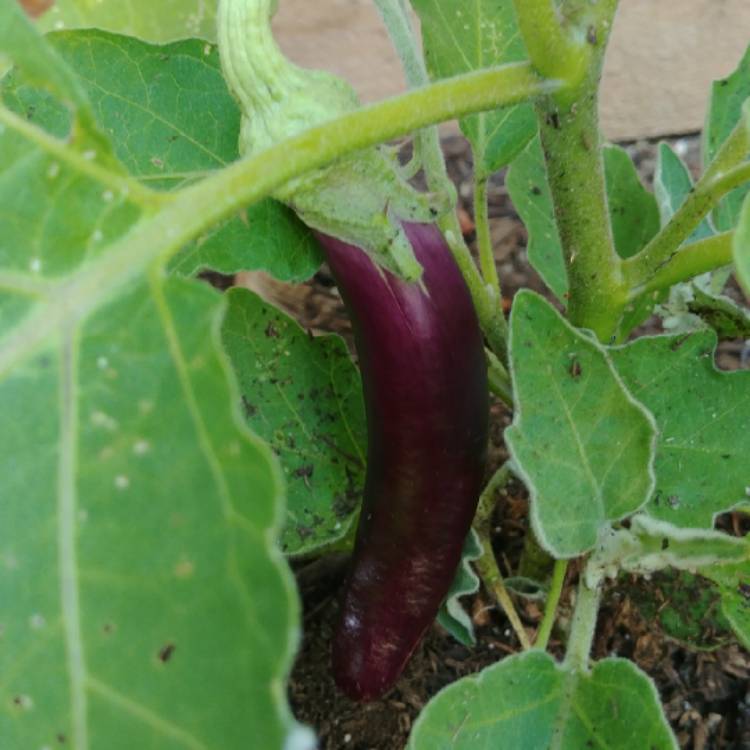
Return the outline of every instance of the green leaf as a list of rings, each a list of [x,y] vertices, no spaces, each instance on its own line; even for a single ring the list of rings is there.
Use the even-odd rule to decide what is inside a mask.
[[[460,603],[460,598],[475,594],[479,589],[480,582],[470,563],[482,557],[482,545],[476,533],[472,528],[467,536],[463,547],[461,561],[446,599],[443,603],[437,618],[440,625],[444,628],[459,642],[468,647],[475,645],[476,639],[472,620]]]
[[[80,75],[83,94],[91,101],[104,130],[110,135],[116,155],[129,172],[154,189],[174,190],[238,159],[239,111],[224,82],[216,46],[195,40],[159,46],[95,30],[54,34],[50,39],[58,56]],[[247,209],[241,216],[231,219],[185,249],[173,262],[173,270],[186,276],[206,268],[230,275],[240,270],[264,270],[282,280],[297,281],[311,277],[321,264],[321,252],[310,232],[291,211],[269,198]],[[5,100],[32,122],[53,122],[54,134],[61,136],[70,128],[66,111],[33,91],[29,91],[26,79],[13,76],[6,84]],[[81,196],[82,203],[90,203],[90,196]],[[17,208],[8,208],[8,215],[13,216]]]
[[[712,331],[701,331],[677,336],[644,337],[624,347],[611,350],[611,357],[621,377],[633,395],[654,415],[659,431],[655,466],[656,484],[646,511],[651,515],[681,527],[711,528],[716,515],[746,500],[750,477],[747,458],[750,454],[750,372],[725,373],[716,369],[714,361],[716,337]]]
[[[159,0],[155,2],[148,0],[125,0],[98,2],[90,0],[57,0],[55,4],[38,22],[43,30],[92,27],[125,34],[155,42],[166,42],[185,37],[198,37],[215,40],[215,20],[216,0]]]
[[[680,207],[693,189],[693,180],[686,165],[669,144],[663,142],[659,144],[654,180],[654,191],[658,204],[661,226],[665,226]],[[693,233],[688,241],[694,241],[707,238],[716,233],[706,217]]]
[[[305,280],[313,276],[322,263],[323,253],[309,228],[299,220],[292,210],[272,199],[266,199],[248,208],[240,219],[232,219],[190,246],[177,256],[172,266],[173,270],[182,275],[191,276],[202,270],[207,269],[230,275],[242,270],[263,270],[283,281],[296,282]]]
[[[743,287],[746,294],[750,296],[750,197],[745,199],[735,234],[733,243],[735,272],[738,280]]]
[[[235,382],[218,338],[223,305],[219,294],[197,281],[165,277],[161,265],[144,262],[143,216],[157,207],[157,198],[128,178],[80,152],[78,139],[65,142],[44,133],[60,127],[59,108],[50,101],[33,112],[33,125],[0,106],[0,203],[4,210],[0,247],[0,538],[0,627],[4,647],[0,651],[0,737],[8,748],[68,746],[81,750],[100,745],[112,749],[281,747],[289,736],[311,747],[310,735],[294,725],[281,689],[297,639],[298,607],[291,577],[272,541],[278,530],[282,497],[280,472],[271,451],[241,423]],[[105,72],[126,41],[113,37],[95,54],[92,69]],[[121,86],[138,89],[142,83],[137,67],[120,70]],[[150,237],[157,245],[172,228],[165,222]],[[18,95],[43,102],[45,97],[22,85]],[[133,133],[133,149],[139,149],[144,133]]]
[[[529,488],[532,500],[532,523],[542,546],[557,558],[575,557],[591,549],[604,526],[631,514],[647,501],[653,491],[653,461],[655,430],[651,416],[630,395],[615,372],[603,347],[569,325],[547,301],[532,292],[522,291],[515,297],[510,324],[510,357],[517,407],[514,423],[506,431],[506,440],[516,467]]]
[[[269,443],[284,467],[287,485],[287,516],[281,544],[287,554],[308,553],[339,539],[349,531],[358,509],[363,487],[366,450],[366,428],[360,377],[341,338],[332,335],[311,339],[298,324],[248,290],[238,288],[229,292],[229,309],[223,328],[223,340],[239,379],[246,419],[252,429]]]
[[[707,118],[703,134],[703,147],[704,169],[709,165],[742,116],[742,105],[750,95],[750,47],[735,70],[729,77],[713,82]],[[719,231],[727,231],[733,229],[737,222],[744,198],[750,189],[746,184],[728,194],[713,212],[713,222]]]
[[[648,243],[659,230],[659,209],[654,196],[642,184],[634,164],[626,151],[618,146],[608,145],[603,150],[603,155],[606,179],[606,187],[614,241],[617,252],[624,260],[633,256]]]
[[[460,0],[411,0],[421,21],[423,42],[428,70],[433,79],[445,78],[483,68],[526,59],[525,47],[518,27],[512,0],[478,0],[472,4]],[[462,130],[471,143],[475,158],[475,170],[480,177],[487,176],[509,163],[523,148],[536,131],[536,119],[531,105],[519,105],[465,118],[459,122]]]
[[[750,649],[750,563],[746,562],[732,567],[722,566],[716,566],[702,569],[700,573],[710,579],[717,584],[721,599],[722,614],[727,619],[739,641],[745,648]]]
[[[474,676],[463,678],[441,691],[424,709],[415,724],[408,746],[409,750],[475,750],[480,747],[495,750],[515,750],[522,748],[573,750],[598,746],[610,750],[631,750],[637,747],[652,750],[676,750],[677,743],[663,714],[653,682],[632,663],[622,659],[607,659],[596,664],[591,673],[568,672],[545,653],[532,651],[508,658]]]
[[[634,579],[629,575],[620,576],[617,583],[618,592],[629,599],[645,622],[656,623],[665,635],[693,648],[702,649],[714,649],[723,645],[731,637],[729,620],[722,613],[721,594],[717,586],[704,578],[681,570],[666,570],[650,575],[648,588],[644,587],[642,579]]]
[[[521,154],[515,158],[508,171],[506,178],[506,184],[512,201],[527,230],[529,237],[527,251],[529,262],[560,301],[564,303],[568,289],[568,282],[561,243],[554,216],[554,211],[540,139],[536,137],[529,143]]]

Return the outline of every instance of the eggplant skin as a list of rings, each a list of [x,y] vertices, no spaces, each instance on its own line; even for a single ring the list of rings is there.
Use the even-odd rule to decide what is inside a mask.
[[[435,618],[451,584],[460,559],[463,543],[472,521],[483,482],[488,435],[488,387],[482,335],[468,289],[442,235],[434,224],[403,224],[416,256],[424,270],[421,284],[409,284],[376,265],[361,249],[318,233],[353,323],[362,376],[368,429],[368,461],[363,504],[350,571],[345,584],[333,645],[333,674],[340,689],[351,698],[363,702],[380,697],[395,684],[408,659]]]

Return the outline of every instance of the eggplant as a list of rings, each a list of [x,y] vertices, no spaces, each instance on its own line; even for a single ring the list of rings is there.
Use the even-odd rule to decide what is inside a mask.
[[[332,650],[333,674],[340,689],[351,698],[363,702],[380,697],[394,685],[413,651],[434,620],[453,580],[476,508],[484,477],[488,434],[488,383],[482,335],[467,286],[438,228],[430,224],[402,224],[423,271],[421,283],[408,283],[375,264],[363,250],[327,235],[318,235],[352,320],[363,385],[368,431],[367,471],[363,502],[350,570],[345,582]]]

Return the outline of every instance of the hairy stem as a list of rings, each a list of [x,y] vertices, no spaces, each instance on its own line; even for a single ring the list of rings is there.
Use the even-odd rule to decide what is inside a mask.
[[[556,560],[555,564],[549,592],[546,603],[543,619],[536,636],[534,647],[542,650],[546,649],[551,635],[557,612],[569,563],[567,560]]]
[[[728,192],[750,180],[750,163],[744,163],[750,149],[750,129],[743,117],[720,149],[712,163],[666,226],[653,238],[643,250],[626,261],[623,268],[631,287],[645,287],[666,266],[675,262],[690,246],[680,249],[680,247],[704,218]]]
[[[532,64],[544,76],[564,79],[573,85],[577,84],[585,74],[590,54],[586,44],[575,38],[570,29],[566,28],[553,0],[515,0],[515,8],[520,27]]]
[[[578,589],[576,603],[565,658],[565,665],[578,671],[587,671],[596,628],[599,607],[601,596],[601,588],[598,584],[592,588],[587,585],[585,575],[581,575]]]
[[[514,404],[512,385],[512,381],[507,369],[505,367],[490,349],[486,349],[485,352],[487,360],[489,385],[491,392],[497,396],[508,406],[513,408]]]
[[[537,112],[555,213],[570,283],[568,314],[573,325],[592,329],[602,341],[609,341],[616,330],[627,299],[627,290],[621,271],[621,261],[615,250],[607,202],[598,118],[598,89],[603,59],[611,23],[617,4],[616,0],[602,0],[596,8],[597,16],[586,29],[586,43],[591,49],[587,74],[574,89],[542,97],[537,104]]]
[[[496,503],[495,495],[498,490],[505,486],[512,474],[507,463],[500,467],[490,480],[481,496],[474,524],[474,528],[480,539],[483,550],[482,556],[474,563],[486,589],[492,594],[508,619],[523,649],[527,650],[531,648],[530,641],[513,602],[504,584],[504,580],[497,563],[491,544],[491,522]]]
[[[702,274],[731,264],[733,259],[733,246],[734,232],[726,232],[688,244],[663,265],[643,286],[634,288],[631,292],[631,299],[645,293],[669,289],[673,285],[687,281]]]
[[[493,251],[489,221],[487,187],[488,189],[488,178],[475,176],[474,189],[474,208],[476,231],[482,275],[486,284],[491,288],[499,301],[501,298],[501,290]]]

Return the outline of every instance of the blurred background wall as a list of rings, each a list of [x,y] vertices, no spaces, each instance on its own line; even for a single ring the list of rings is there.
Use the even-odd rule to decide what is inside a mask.
[[[694,132],[701,129],[711,80],[728,75],[736,66],[750,41],[750,0],[621,0],[606,65],[602,105],[602,121],[606,136],[613,140],[633,140],[645,137]],[[301,64],[328,69],[346,77],[357,89],[365,101],[372,101],[403,90],[405,84],[400,68],[371,0],[281,0],[275,24],[281,46],[290,57]]]

